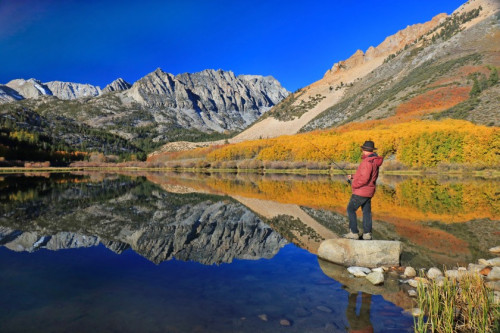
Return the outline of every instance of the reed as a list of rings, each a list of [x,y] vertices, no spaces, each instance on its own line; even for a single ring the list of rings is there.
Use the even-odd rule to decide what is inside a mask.
[[[455,332],[478,332],[482,333],[493,332],[497,332],[500,328],[499,324],[500,316],[500,308],[498,304],[493,303],[494,296],[493,291],[486,287],[482,277],[476,273],[466,273],[458,279],[451,279],[445,278],[442,284],[432,281],[428,283],[419,283],[417,290],[418,295],[417,298],[418,307],[422,310],[421,315],[414,317],[414,331],[419,333],[428,332],[450,333]]]

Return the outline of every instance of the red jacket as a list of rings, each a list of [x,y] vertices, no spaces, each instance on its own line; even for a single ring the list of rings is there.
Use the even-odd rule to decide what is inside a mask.
[[[379,168],[382,164],[383,160],[383,157],[378,156],[375,152],[367,156],[363,155],[362,160],[353,178],[352,183],[352,193],[364,197],[373,197],[375,191]]]

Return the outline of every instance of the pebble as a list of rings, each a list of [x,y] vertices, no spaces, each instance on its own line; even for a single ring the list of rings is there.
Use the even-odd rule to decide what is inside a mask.
[[[417,292],[415,290],[411,289],[407,291],[409,292],[408,293],[410,297],[415,297],[417,296]]]
[[[363,267],[353,266],[354,267],[349,267],[347,268],[348,272],[355,276],[356,277],[364,277],[372,271],[368,268]]]
[[[287,319],[281,319],[280,321],[280,325],[283,326],[291,326],[291,321]]]
[[[495,268],[494,266],[487,276],[486,279],[490,281],[496,281],[500,280],[500,267],[496,266]]]
[[[493,253],[500,253],[500,246],[495,246],[497,247],[490,248],[489,251]]]
[[[384,277],[383,273],[379,272],[372,272],[366,276],[367,280],[371,282],[374,285],[379,285],[384,283]]]
[[[258,315],[258,316],[261,320],[266,322],[268,321],[268,317],[267,314],[260,314],[262,315]]]
[[[443,276],[443,273],[438,268],[434,267],[433,267],[428,270],[427,275],[428,278],[433,280],[439,276]]]
[[[409,266],[405,268],[404,274],[405,276],[411,278],[416,276],[416,272],[414,268],[410,266]]]
[[[381,267],[377,267],[377,268],[372,269],[372,272],[378,272],[383,273],[384,271],[385,270]]]
[[[331,313],[332,311],[331,309],[325,306],[320,305],[320,306],[315,307],[320,311],[328,313]]]

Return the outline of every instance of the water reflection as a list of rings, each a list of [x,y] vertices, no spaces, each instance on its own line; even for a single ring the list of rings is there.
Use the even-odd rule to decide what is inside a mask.
[[[349,294],[349,298],[346,313],[346,317],[349,323],[349,327],[348,332],[352,333],[356,332],[360,333],[362,332],[367,333],[374,332],[374,329],[370,319],[371,295],[361,292],[360,295],[361,301],[360,299],[359,314],[357,311],[357,307],[358,293],[353,293]]]
[[[40,248],[54,249],[92,246],[101,243],[118,254],[129,248],[156,263],[174,258],[197,261],[206,264],[230,262],[235,258],[255,259],[272,257],[286,242],[291,242],[314,253],[323,239],[334,238],[347,231],[345,207],[350,195],[350,190],[342,177],[330,177],[315,175],[281,175],[166,173],[147,172],[118,175],[91,172],[68,174],[33,174],[26,176],[6,176],[0,183],[0,243],[15,251],[33,251]],[[441,264],[450,265],[472,262],[487,254],[488,248],[496,245],[500,229],[498,197],[498,181],[478,179],[450,179],[391,176],[383,175],[373,202],[374,220],[374,237],[380,239],[397,239],[404,242],[403,263],[420,267]]]
[[[494,246],[500,234],[500,208],[497,191],[499,182],[494,179],[467,178],[407,177],[382,175],[380,179],[377,193],[372,202],[374,220],[374,235],[376,239],[396,239],[404,242],[403,264],[421,267],[443,264],[448,266],[475,261],[488,253],[488,248]],[[314,253],[322,239],[333,238],[347,231],[345,208],[351,193],[347,184],[341,176],[330,177],[315,175],[297,175],[213,174],[207,175],[191,173],[145,173],[144,176],[168,190],[174,186],[188,191],[230,196],[265,218],[270,225],[290,241]]]
[[[101,179],[97,182],[92,178],[81,176],[55,175],[50,179],[43,177],[7,177],[2,183],[0,211],[0,244],[12,250],[32,252],[42,248],[52,250],[96,246],[101,243],[115,253],[121,253],[129,248],[155,263],[176,258],[182,260],[192,260],[205,264],[231,263],[234,258],[247,259],[272,258],[287,241],[243,205],[224,198],[201,194],[184,195],[166,192],[140,177],[134,179],[114,176]]]

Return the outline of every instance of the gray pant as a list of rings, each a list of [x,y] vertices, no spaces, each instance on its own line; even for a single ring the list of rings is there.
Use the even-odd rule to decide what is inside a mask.
[[[359,232],[357,225],[357,221],[356,210],[360,207],[362,207],[363,217],[363,233],[372,233],[372,225],[371,202],[371,198],[367,197],[364,197],[353,194],[347,207],[347,211],[349,220],[349,227],[351,232],[358,234]]]

